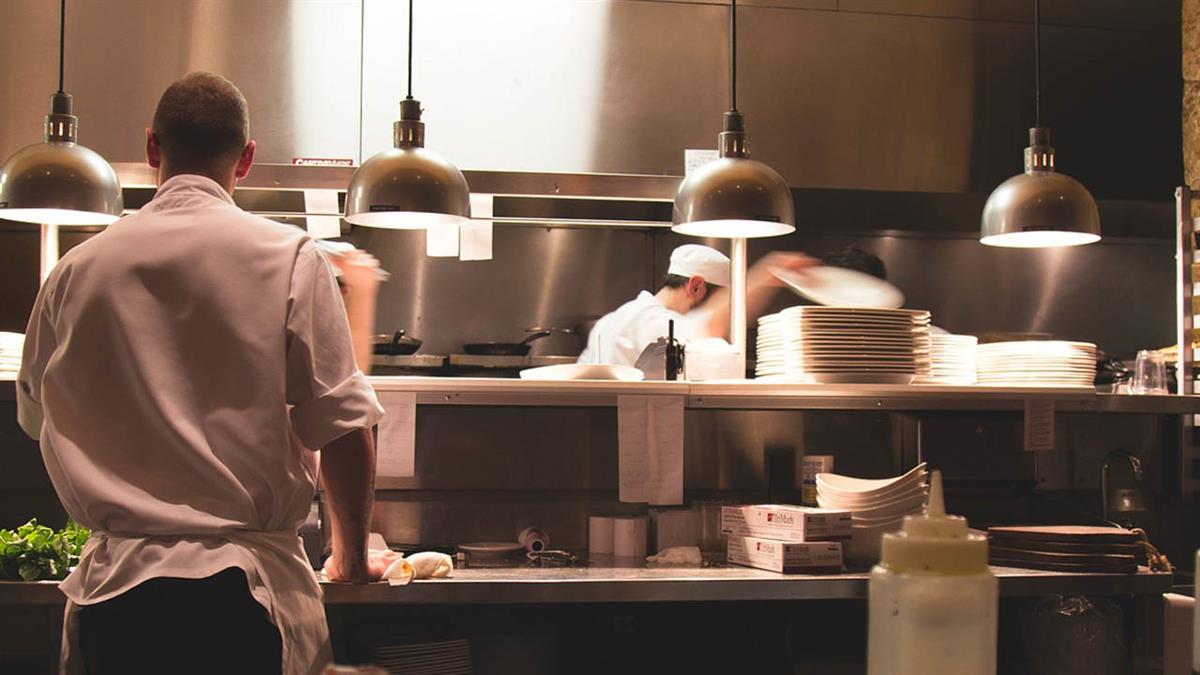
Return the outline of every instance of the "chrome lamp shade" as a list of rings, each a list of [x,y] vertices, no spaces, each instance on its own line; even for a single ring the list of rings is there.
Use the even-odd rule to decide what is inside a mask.
[[[682,181],[675,197],[673,212],[673,231],[690,236],[730,238],[757,238],[783,235],[795,231],[794,205],[791,191],[782,176],[766,164],[750,159],[740,112],[732,111],[725,114],[725,130],[720,135],[720,158],[700,167]]]
[[[362,164],[352,175],[346,198],[345,219],[355,225],[387,229],[425,229],[442,226],[464,224],[470,220],[470,191],[463,172],[436,153],[424,148],[424,125],[420,120],[420,104],[412,98],[401,102],[401,119],[394,124],[394,148],[377,153]]]
[[[1036,127],[1030,130],[1030,147],[1026,149],[1026,171],[1005,181],[992,192],[984,207],[981,224],[981,243],[992,246],[1030,248],[1074,246],[1093,243],[1102,239],[1097,206],[1089,191],[1075,179],[1055,171],[1053,149],[1050,145],[1048,128]]]
[[[118,219],[123,211],[123,199],[118,177],[110,165],[97,153],[77,143],[78,119],[72,113],[71,96],[60,91],[52,99],[52,109],[45,122],[45,142],[24,147],[10,157],[0,169],[0,219],[66,226],[89,226],[106,225]]]

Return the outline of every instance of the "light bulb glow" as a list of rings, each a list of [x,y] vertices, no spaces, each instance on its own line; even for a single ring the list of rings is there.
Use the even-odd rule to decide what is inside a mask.
[[[115,221],[120,217],[109,214],[86,211],[46,208],[1,208],[0,213],[0,219],[13,221],[66,226],[105,226]]]
[[[717,219],[686,222],[677,224],[672,226],[672,231],[681,234],[698,237],[731,238],[758,238],[779,236],[789,234],[795,231],[795,227],[787,223],[762,220],[736,219]]]
[[[1076,246],[1094,243],[1102,239],[1099,235],[1083,232],[1042,230],[1035,231],[1012,232],[981,237],[981,243],[989,246],[1013,248],[1046,248]]]
[[[461,226],[471,223],[469,218],[439,213],[404,211],[380,211],[360,213],[345,217],[346,221],[356,225],[381,229],[410,230],[426,229],[447,226]]]

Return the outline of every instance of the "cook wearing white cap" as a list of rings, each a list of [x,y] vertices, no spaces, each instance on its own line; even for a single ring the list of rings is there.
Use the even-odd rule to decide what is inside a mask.
[[[644,290],[635,298],[600,319],[589,334],[587,346],[579,358],[579,363],[634,365],[645,348],[668,333],[668,322],[674,320],[674,336],[682,342],[708,337],[728,338],[730,259],[717,250],[703,245],[688,244],[676,248],[672,253],[666,277],[656,294]],[[806,266],[814,262],[800,254],[772,253],[755,265],[747,274],[748,311],[754,312],[766,304],[765,299],[780,284],[766,270],[769,265],[793,268]]]

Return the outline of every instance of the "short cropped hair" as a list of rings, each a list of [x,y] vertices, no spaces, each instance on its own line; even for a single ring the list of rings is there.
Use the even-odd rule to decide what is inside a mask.
[[[887,272],[886,267],[882,260],[873,254],[854,246],[849,246],[842,249],[825,254],[821,258],[822,263],[828,266],[845,268],[869,274],[883,280],[887,280]]]
[[[241,91],[224,76],[196,70],[170,85],[160,99],[155,112],[152,129],[166,162],[176,171],[209,173],[237,160],[247,143],[249,138],[249,118],[247,102]]]
[[[686,286],[690,278],[686,276],[674,274],[667,274],[659,288],[666,288],[677,289]],[[706,291],[706,299],[712,295],[720,286],[705,281]]]

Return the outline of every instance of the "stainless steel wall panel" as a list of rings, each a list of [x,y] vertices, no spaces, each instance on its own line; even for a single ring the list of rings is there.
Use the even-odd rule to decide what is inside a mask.
[[[42,141],[43,118],[48,111],[51,95],[57,88],[57,56],[58,8],[56,4],[37,0],[7,0],[0,8],[0,62],[7,64],[0,72],[0,107],[3,111],[0,121],[0,153],[6,158],[21,147]],[[80,143],[94,147],[98,129],[85,120],[80,125]],[[67,67],[81,62],[72,50]],[[68,77],[77,75],[78,71],[68,70]],[[77,110],[81,102],[76,101]]]
[[[585,0],[527,0],[504,2],[485,0],[440,0],[415,3],[414,96],[422,101],[427,125],[427,145],[463,169],[586,171],[593,169],[591,158],[596,116],[606,97],[622,95],[619,75],[603,71],[610,4]],[[385,0],[364,0],[363,152],[365,158],[392,145],[392,127],[406,86],[407,4]]]
[[[608,229],[557,229],[533,227],[496,227],[494,231],[494,260],[474,262],[425,257],[424,233],[355,228],[351,238],[378,257],[393,278],[381,287],[377,323],[385,332],[402,328],[425,341],[424,354],[457,353],[463,343],[488,340],[515,341],[522,338],[526,327],[546,325],[568,328],[578,322],[604,314],[652,283],[649,235],[644,231]],[[533,354],[577,354],[583,346],[575,337],[555,335],[534,343]]]
[[[1123,30],[1177,31],[1181,6],[1179,0],[1157,0],[1153,2],[1134,0],[1091,0],[1084,2],[1069,0],[1042,0],[1042,25],[1060,25],[1102,27]],[[838,9],[843,12],[893,14],[979,20],[1032,23],[1033,3],[1029,0],[839,0]],[[766,5],[772,0],[760,0]]]
[[[747,111],[753,149],[798,187],[985,192],[1019,168],[1023,135],[1032,120],[1032,40],[1027,3],[1020,0],[840,0],[755,0],[742,9],[741,107]],[[441,0],[417,3],[416,93],[428,107],[429,144],[464,168],[679,173],[684,147],[712,148],[727,95],[727,4],[719,2]],[[68,15],[67,88],[76,95],[84,141],[114,161],[139,161],[143,132],[162,87],[189,69],[210,67],[240,83],[250,100],[261,161],[286,162],[301,154],[355,158],[387,147],[405,80],[405,4],[378,0],[231,1],[221,0],[78,0]],[[1044,105],[1065,168],[1102,197],[1157,199],[1179,182],[1179,2],[1046,2]],[[37,138],[48,95],[54,85],[55,10],[51,3],[11,0],[0,9],[0,58],[23,65],[0,74],[0,101],[6,111],[0,142],[4,155]],[[1133,132],[1137,140],[1114,145]]]
[[[146,129],[160,94],[172,81],[192,70],[209,69],[229,77],[244,91],[250,105],[252,135],[258,142],[258,161],[288,163],[296,156],[357,158],[359,138],[359,65],[361,10],[359,3],[342,0],[257,0],[248,3],[225,0],[79,0],[68,4],[66,89],[73,94],[81,124],[81,141],[112,161],[143,161]],[[40,140],[41,119],[56,85],[57,3],[11,0],[0,11],[0,58],[11,66],[0,77],[0,102],[5,108],[4,124],[0,125],[0,153],[6,156],[23,145]]]
[[[745,34],[759,37],[748,42],[741,59],[741,106],[747,114],[752,151],[781,172],[793,186],[985,193],[1020,169],[1027,128],[1033,124],[1032,29],[1026,24],[905,16],[753,9],[745,11]],[[1178,81],[1162,69],[1178,57],[1173,37],[1150,33],[1047,27],[1043,32],[1043,120],[1054,128],[1062,169],[1081,179],[1098,196],[1155,199],[1178,180]],[[1114,163],[1113,142],[1134,129],[1150,135],[1146,142],[1123,145],[1122,159]],[[1114,86],[1128,92],[1145,105],[1124,105],[1114,97]],[[1124,162],[1149,168],[1147,174],[1117,169]],[[782,44],[788,45],[786,59],[778,52]]]

